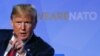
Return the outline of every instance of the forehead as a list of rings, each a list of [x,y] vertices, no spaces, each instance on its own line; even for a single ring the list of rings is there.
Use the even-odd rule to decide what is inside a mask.
[[[30,22],[34,21],[32,18],[28,17],[13,17],[13,21],[30,21]]]

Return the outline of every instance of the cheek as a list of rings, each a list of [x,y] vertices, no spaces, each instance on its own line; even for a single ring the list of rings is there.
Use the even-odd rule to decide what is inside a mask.
[[[29,33],[32,32],[33,28],[32,26],[27,26],[27,30]]]
[[[18,32],[20,28],[20,25],[14,24],[13,27],[14,31]]]
[[[29,27],[28,30],[29,32],[32,31],[32,27]]]

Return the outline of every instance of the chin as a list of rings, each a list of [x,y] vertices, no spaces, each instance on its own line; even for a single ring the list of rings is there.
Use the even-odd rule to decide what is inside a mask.
[[[25,37],[21,37],[18,39],[21,39],[23,41],[27,40],[29,38]]]

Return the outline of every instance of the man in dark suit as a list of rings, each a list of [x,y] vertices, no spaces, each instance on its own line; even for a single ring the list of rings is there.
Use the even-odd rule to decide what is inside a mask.
[[[1,37],[0,42],[0,56],[53,56],[54,54],[54,49],[48,44],[39,37],[36,36],[33,31],[35,28],[37,21],[37,13],[35,8],[34,8],[29,4],[19,4],[15,6],[14,7],[11,14],[11,20],[13,28],[13,30],[6,30],[4,29],[0,30],[0,39]]]

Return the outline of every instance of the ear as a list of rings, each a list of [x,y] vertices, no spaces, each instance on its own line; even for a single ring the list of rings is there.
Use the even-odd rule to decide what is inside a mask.
[[[33,31],[36,27],[37,23],[35,23],[33,27]]]
[[[11,18],[11,24],[13,27],[14,24],[13,20]]]

